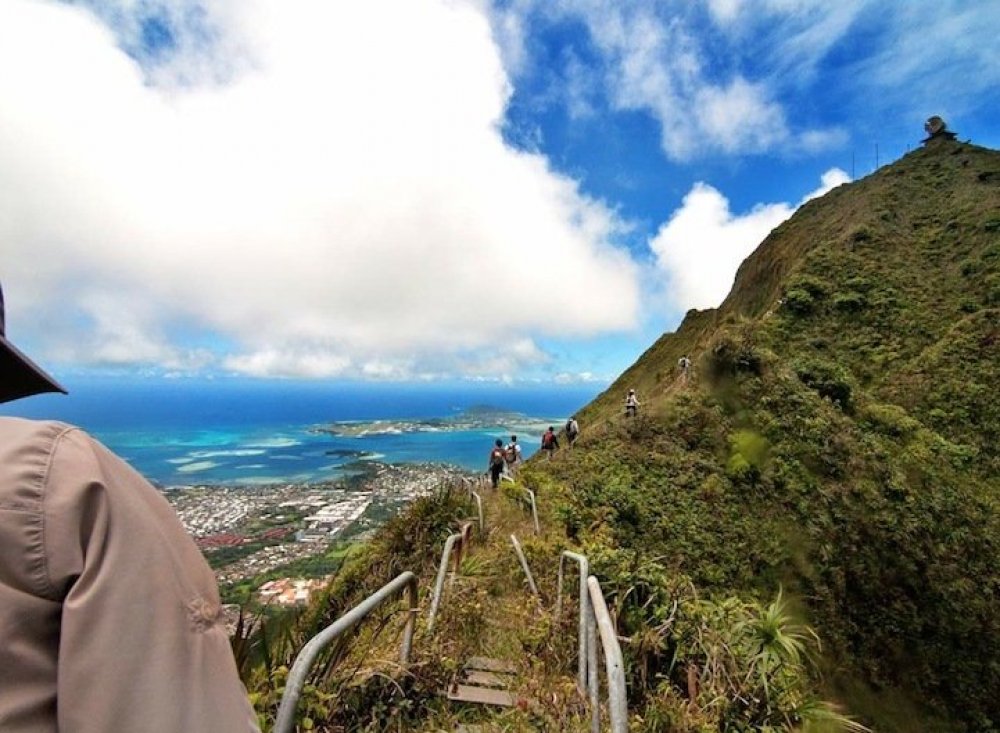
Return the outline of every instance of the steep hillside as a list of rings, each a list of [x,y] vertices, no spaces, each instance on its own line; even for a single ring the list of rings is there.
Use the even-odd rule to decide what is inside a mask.
[[[533,467],[528,479],[557,502],[565,533],[575,542],[633,553],[633,567],[652,561],[665,572],[689,578],[701,594],[771,598],[782,585],[824,642],[825,691],[878,731],[1000,731],[1000,407],[995,395],[1000,381],[1000,153],[945,139],[911,153],[896,163],[809,203],[770,235],[740,269],[729,297],[716,311],[690,311],[677,332],[663,336],[599,398],[577,414],[583,430],[577,449]],[[633,668],[653,666],[660,674],[633,703],[651,710],[664,695],[683,698],[691,683],[666,648],[632,648]],[[641,609],[622,609],[621,632],[636,639],[643,626],[664,622]],[[625,419],[622,406],[628,388],[636,388],[643,405],[639,418]],[[689,380],[680,376],[676,361],[686,353],[695,361]]]

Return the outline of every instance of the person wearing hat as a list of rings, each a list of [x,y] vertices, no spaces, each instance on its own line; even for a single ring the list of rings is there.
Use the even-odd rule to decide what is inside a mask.
[[[211,731],[215,733],[258,732],[255,715],[239,678],[223,620],[215,577],[165,498],[134,470],[82,430],[61,423],[0,417],[0,668],[0,731],[7,733],[79,733]],[[2,293],[0,289],[0,403],[40,393],[67,391],[7,340]]]

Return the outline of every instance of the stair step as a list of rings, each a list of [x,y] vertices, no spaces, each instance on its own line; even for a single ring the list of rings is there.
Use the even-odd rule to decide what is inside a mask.
[[[456,684],[449,687],[447,698],[454,701],[512,707],[515,703],[515,699],[512,694],[504,690],[468,685]]]
[[[509,675],[502,676],[495,673],[481,670],[467,669],[464,672],[462,681],[471,685],[486,687],[504,688],[511,679]]]
[[[473,656],[468,659],[465,665],[465,669],[470,670],[478,670],[496,673],[513,674],[517,672],[516,666],[512,663],[502,660],[487,657]]]

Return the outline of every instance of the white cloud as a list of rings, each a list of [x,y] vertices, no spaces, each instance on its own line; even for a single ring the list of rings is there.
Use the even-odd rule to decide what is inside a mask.
[[[253,353],[227,357],[224,361],[225,368],[244,374],[259,377],[330,378],[343,375],[352,364],[349,358],[329,353],[321,349],[314,350],[302,349],[296,350],[286,349],[264,348]]]
[[[886,4],[885,0],[704,0],[700,3],[687,0],[519,0],[505,7],[506,16],[517,15],[516,72],[532,68],[525,58],[532,45],[524,36],[535,25],[579,22],[586,26],[593,44],[583,56],[592,59],[590,77],[600,80],[611,107],[647,113],[660,125],[662,149],[671,160],[682,161],[721,154],[731,156],[775,152],[793,156],[847,147],[851,133],[857,138],[917,129],[930,114],[941,114],[958,124],[962,114],[986,108],[1000,83],[1000,15],[985,4],[958,0]],[[578,110],[579,97],[567,83],[562,98],[572,116]]]
[[[805,195],[799,203],[800,206],[808,201],[822,196],[831,190],[841,185],[851,181],[850,176],[844,171],[838,168],[832,168],[822,174],[821,179],[820,186]]]
[[[583,371],[581,372],[560,372],[553,377],[553,381],[557,384],[563,385],[574,384],[586,384],[607,382],[611,379],[607,377],[601,377],[589,371]]]
[[[3,0],[0,10],[0,256],[13,322],[57,324],[31,335],[40,355],[88,356],[70,343],[100,344],[89,361],[193,363],[183,333],[214,334],[224,367],[254,375],[329,376],[355,373],[379,378],[467,367],[475,373],[543,358],[526,345],[539,336],[585,336],[631,327],[638,308],[638,269],[625,253],[608,244],[621,225],[609,207],[582,194],[574,180],[553,172],[544,156],[507,148],[499,131],[511,88],[483,8],[474,0],[370,0],[364,3],[250,1],[212,3],[191,16],[192,1],[100,4],[107,24],[79,6],[36,0]],[[174,45],[139,63],[120,49],[135,49],[143,15],[152,8],[174,26]],[[112,293],[114,306],[87,307]],[[195,29],[177,20],[198,16]]]
[[[737,0],[713,0],[709,4],[710,15],[734,33],[738,41],[727,44],[711,44],[699,16],[700,9],[692,3],[646,3],[633,0],[557,0],[546,2],[539,0],[533,10],[543,17],[570,18],[584,22],[602,61],[605,90],[612,105],[621,110],[640,110],[649,113],[660,124],[662,149],[674,160],[687,160],[710,154],[755,154],[777,149],[815,151],[819,146],[842,144],[845,134],[836,130],[798,130],[789,120],[786,108],[779,96],[781,81],[766,74],[766,64],[751,65],[758,78],[750,77],[747,64],[741,62],[743,41],[739,36],[744,5]],[[568,86],[565,96],[571,115],[578,99]],[[517,6],[520,13],[532,13],[532,6],[522,0]],[[530,22],[522,17],[519,27],[526,28]]]
[[[743,0],[708,0],[708,6],[711,14],[719,23],[728,23],[735,19],[739,14],[742,8]]]
[[[686,195],[681,206],[659,230],[650,243],[658,267],[666,276],[667,295],[672,304],[680,310],[711,308],[719,305],[731,289],[739,265],[773,229],[791,216],[797,207],[787,203],[758,204],[745,214],[734,214],[725,196],[710,185],[699,182]],[[850,180],[844,170],[832,169],[823,174],[820,186],[801,199],[799,206]]]

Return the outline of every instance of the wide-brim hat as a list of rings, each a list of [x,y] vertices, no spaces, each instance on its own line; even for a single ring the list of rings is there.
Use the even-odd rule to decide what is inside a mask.
[[[5,402],[31,395],[48,392],[68,393],[63,387],[6,339],[5,316],[2,286],[0,286],[0,402]]]

